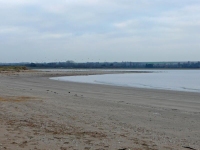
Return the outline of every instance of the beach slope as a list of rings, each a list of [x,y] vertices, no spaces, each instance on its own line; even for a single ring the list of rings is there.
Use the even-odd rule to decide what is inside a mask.
[[[99,149],[112,150],[158,150],[162,149],[171,150],[186,150],[191,149],[200,150],[200,93],[184,92],[134,88],[100,85],[79,83],[65,82],[50,80],[49,77],[55,76],[87,74],[89,72],[45,72],[33,71],[31,72],[8,73],[0,74],[0,149],[13,149],[18,150],[29,149],[76,150],[74,149],[89,150],[95,150]],[[96,74],[97,72],[90,73],[88,74]]]

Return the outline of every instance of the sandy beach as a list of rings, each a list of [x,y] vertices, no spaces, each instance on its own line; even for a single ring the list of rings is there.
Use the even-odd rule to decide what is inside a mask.
[[[0,150],[81,150],[200,150],[200,93],[183,92],[135,88],[79,83],[55,81],[49,79],[49,77],[73,75],[103,74],[106,72],[56,72],[26,71],[28,72],[10,73],[0,73]]]

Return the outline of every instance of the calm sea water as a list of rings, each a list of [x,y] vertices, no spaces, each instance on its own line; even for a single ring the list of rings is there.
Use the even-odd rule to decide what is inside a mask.
[[[63,81],[80,82],[84,83],[101,84],[112,85],[116,86],[135,87],[144,88],[161,89],[170,90],[181,91],[200,92],[200,70],[155,70],[157,71],[153,71],[153,73],[135,73],[115,74],[98,75],[80,76],[73,76],[61,77],[51,78],[51,79]]]

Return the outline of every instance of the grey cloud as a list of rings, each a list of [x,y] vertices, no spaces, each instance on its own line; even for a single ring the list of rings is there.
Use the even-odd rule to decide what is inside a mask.
[[[6,1],[0,0],[0,17],[1,21],[0,26],[0,38],[1,40],[0,51],[4,51],[4,55],[13,54],[13,57],[19,57],[23,62],[24,57],[17,56],[17,51],[24,54],[33,53],[28,59],[34,61],[39,53],[41,58],[36,61],[42,61],[42,58],[46,58],[46,62],[57,59],[63,60],[70,59],[74,59],[78,61],[88,61],[87,54],[94,59],[107,60],[112,57],[112,60],[133,60],[140,61],[150,60],[154,61],[162,59],[165,60],[174,59],[185,60],[187,55],[190,60],[197,59],[199,45],[200,19],[200,2],[197,0],[182,0],[166,1],[154,0],[155,1],[144,0],[139,1],[127,0],[66,0],[57,1],[49,0],[38,1],[34,0],[27,1],[23,0],[8,0]],[[0,58],[4,61],[12,61],[3,56],[1,54]],[[164,57],[175,53],[175,57]],[[154,57],[156,53],[160,57]],[[112,52],[117,55],[111,56]],[[187,49],[190,49],[190,55]],[[180,55],[183,50],[185,52]],[[48,52],[48,58],[46,56]],[[123,51],[124,53],[120,55]]]

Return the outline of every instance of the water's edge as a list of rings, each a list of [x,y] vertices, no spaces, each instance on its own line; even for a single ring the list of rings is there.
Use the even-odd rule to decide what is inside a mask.
[[[198,92],[200,92],[200,81],[199,79],[200,71],[191,70],[181,71],[170,71],[172,70],[164,71],[163,70],[160,72],[156,71],[156,72],[148,74],[144,73],[134,74],[128,73],[130,74],[111,74],[99,75],[79,76],[55,77],[51,78],[50,79],[62,81],[66,81],[83,83],[98,84],[110,85],[114,86],[133,87],[141,88],[156,89],[170,90],[177,91]]]

